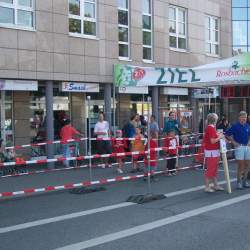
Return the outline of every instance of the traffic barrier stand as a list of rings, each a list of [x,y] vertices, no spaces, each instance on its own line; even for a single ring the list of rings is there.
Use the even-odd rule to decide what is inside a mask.
[[[154,139],[156,138],[151,138],[150,132],[150,128],[148,125],[147,130],[147,136],[148,134],[147,143],[147,151],[145,156],[147,157],[147,185],[147,190],[146,194],[132,195],[127,199],[127,202],[132,202],[140,204],[146,203],[162,199],[166,198],[167,197],[163,194],[156,194],[152,192],[151,181],[151,176],[154,176],[154,173],[152,172],[151,168],[153,164],[151,164],[152,160],[155,161],[156,161],[157,157],[157,151],[155,150],[152,151],[151,147],[152,145],[153,149],[157,148],[157,144],[155,140]],[[149,108],[148,106],[148,110],[150,110]]]

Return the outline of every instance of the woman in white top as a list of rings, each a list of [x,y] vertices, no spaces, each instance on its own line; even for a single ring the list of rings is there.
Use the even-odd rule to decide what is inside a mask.
[[[112,153],[111,142],[110,140],[105,140],[105,139],[110,137],[109,123],[108,122],[104,120],[104,113],[100,111],[98,121],[95,125],[94,132],[97,137],[97,138],[102,139],[104,139],[104,140],[97,141],[97,146],[98,154],[110,154]],[[103,159],[105,166],[110,167],[109,161],[109,158],[100,158]]]

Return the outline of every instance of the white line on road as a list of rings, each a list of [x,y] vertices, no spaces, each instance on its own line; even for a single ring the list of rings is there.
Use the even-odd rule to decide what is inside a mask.
[[[78,212],[64,215],[45,219],[38,220],[21,224],[0,228],[0,234],[6,233],[14,231],[21,230],[29,228],[43,225],[62,221],[76,218],[88,215],[96,214],[97,213],[104,212],[116,209],[127,207],[133,205],[137,205],[134,203],[126,202],[122,202],[124,203],[121,203],[109,206],[106,206],[94,209]],[[191,192],[202,190],[205,186],[203,185],[195,187],[181,190],[165,194],[166,197],[172,197],[184,194]],[[221,180],[220,184],[224,184],[226,182]],[[235,181],[237,179],[231,179],[231,181]]]
[[[131,236],[151,230],[164,226],[193,217],[198,215],[231,205],[250,199],[250,194],[246,194],[239,197],[234,198],[221,202],[206,206],[196,209],[185,212],[177,215],[154,221],[155,222],[148,223],[115,233],[105,235],[85,241],[55,249],[56,250],[81,250],[92,247],[100,245],[120,239]]]

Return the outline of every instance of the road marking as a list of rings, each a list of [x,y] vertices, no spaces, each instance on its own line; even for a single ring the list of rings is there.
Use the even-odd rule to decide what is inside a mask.
[[[133,203],[128,202],[124,202],[122,203],[121,203],[109,206],[106,206],[94,209],[78,212],[60,216],[44,219],[39,220],[21,224],[16,225],[2,228],[0,228],[0,234],[5,233],[20,230],[51,223],[67,220],[75,218],[93,214],[101,212],[109,211],[115,209],[126,207],[133,205],[135,204]]]
[[[29,228],[43,225],[62,221],[76,218],[88,215],[96,214],[97,213],[104,212],[112,210],[126,207],[134,205],[136,205],[136,203],[126,202],[122,202],[124,203],[121,203],[109,206],[106,206],[94,209],[73,213],[55,217],[44,219],[34,221],[16,225],[0,228],[0,234],[6,233],[14,231],[21,230]],[[202,186],[192,187],[194,188],[185,189],[169,193],[163,194],[167,197],[172,197],[204,189],[204,185],[200,185]],[[224,184],[226,182],[221,180],[220,184]],[[235,181],[237,179],[231,179],[231,181]]]
[[[81,242],[55,249],[56,250],[81,250],[92,247],[100,245],[120,239],[131,236],[151,230],[164,226],[193,217],[198,215],[231,205],[250,199],[250,194],[246,194],[239,197],[234,198],[221,202],[206,206],[196,209],[185,212],[177,215],[154,221],[155,222],[148,223],[115,233],[105,235],[85,241]]]

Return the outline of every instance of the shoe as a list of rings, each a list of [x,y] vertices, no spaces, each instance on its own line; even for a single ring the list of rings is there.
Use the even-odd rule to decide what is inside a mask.
[[[212,187],[215,191],[224,191],[224,188],[221,186],[216,186]]]
[[[171,177],[172,175],[172,173],[168,172],[164,174],[166,175],[164,176]]]
[[[215,190],[209,187],[210,188],[205,188],[205,192],[208,193],[214,193],[215,191]]]
[[[178,174],[176,172],[172,172],[172,176],[176,176]]]
[[[119,168],[118,167],[117,171],[119,174],[123,174],[123,170]]]
[[[159,179],[157,177],[153,176],[151,176],[151,180],[157,182],[155,181],[159,181]]]
[[[105,164],[101,164],[101,168],[104,169],[106,168]]]
[[[242,182],[237,182],[237,188],[238,190],[242,190],[243,188]]]
[[[243,180],[243,187],[246,188],[250,188],[250,184],[246,181],[248,180]]]

